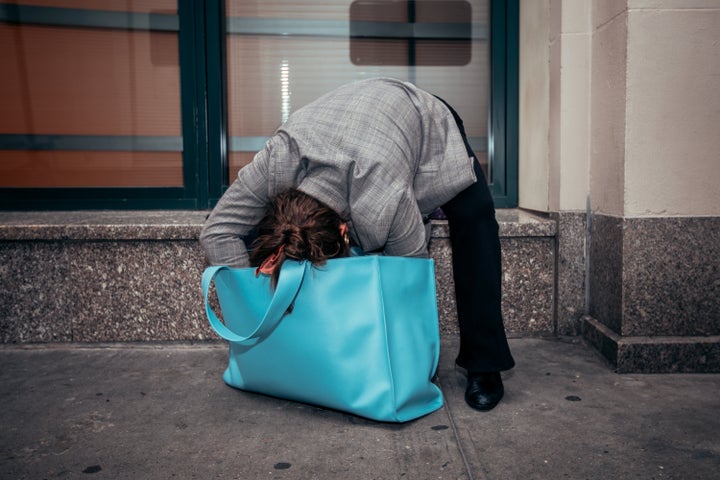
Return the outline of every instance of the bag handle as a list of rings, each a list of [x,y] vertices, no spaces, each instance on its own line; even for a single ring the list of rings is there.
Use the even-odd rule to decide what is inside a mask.
[[[256,340],[262,337],[272,330],[281,320],[297,295],[305,275],[311,263],[307,261],[286,260],[282,265],[277,287],[263,318],[249,335],[243,336],[234,332],[221,321],[212,310],[208,300],[209,288],[218,272],[229,267],[225,266],[213,266],[206,269],[202,277],[202,286],[205,303],[206,314],[213,329],[224,339],[236,343],[248,345],[254,344]]]

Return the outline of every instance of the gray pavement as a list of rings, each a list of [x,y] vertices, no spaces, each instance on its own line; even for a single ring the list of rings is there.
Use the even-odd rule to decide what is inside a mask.
[[[445,395],[445,407],[427,416],[403,425],[382,424],[332,411],[226,388],[221,379],[227,353],[224,344],[0,347],[0,479],[117,479],[567,479],[720,479],[720,374],[617,375],[596,353],[577,339],[511,339],[517,367],[504,375],[507,396],[495,410],[484,414],[470,410],[463,401],[464,377],[453,365],[456,338],[444,338],[438,379]]]

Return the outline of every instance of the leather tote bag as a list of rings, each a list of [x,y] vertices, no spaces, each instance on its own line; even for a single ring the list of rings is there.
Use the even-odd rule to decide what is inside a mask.
[[[283,264],[276,289],[272,291],[268,275],[256,276],[254,268],[209,267],[203,274],[202,282],[207,316],[211,325],[220,336],[229,341],[229,364],[222,377],[226,383],[239,389],[321,406],[384,422],[404,422],[423,416],[440,408],[443,403],[442,392],[432,381],[439,361],[439,332],[433,259],[369,255],[328,260],[324,266],[316,267],[307,261],[286,260]],[[220,321],[208,303],[208,291],[213,280],[224,320]]]

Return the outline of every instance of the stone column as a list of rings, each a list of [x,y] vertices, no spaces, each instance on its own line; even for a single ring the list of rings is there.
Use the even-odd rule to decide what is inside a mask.
[[[720,76],[720,4],[706,0],[626,0],[613,2],[597,1],[592,2],[590,215],[589,220],[589,315],[584,318],[584,335],[622,372],[720,372],[720,153],[718,80]]]

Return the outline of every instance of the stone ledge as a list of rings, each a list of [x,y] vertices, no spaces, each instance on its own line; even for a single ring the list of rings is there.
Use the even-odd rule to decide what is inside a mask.
[[[205,264],[198,239],[207,211],[79,211],[73,212],[0,212],[0,264],[2,268],[0,296],[0,343],[63,343],[200,341],[217,338],[207,325],[198,282]],[[520,210],[497,210],[503,249],[503,310],[509,336],[553,336],[554,262],[556,220]],[[436,276],[441,330],[443,334],[458,334],[447,221],[433,221],[430,254],[436,261]]]
[[[496,216],[499,226],[499,231],[500,237],[506,238],[519,237],[554,237],[557,232],[557,221],[548,216],[521,209],[497,209]],[[442,220],[432,220],[432,238],[449,238],[449,228],[446,221]]]
[[[87,241],[112,240],[197,240],[207,212],[202,211],[70,211],[48,212],[0,212],[0,240],[9,241],[40,240],[76,240]]]
[[[107,211],[12,212],[0,212],[0,241],[52,240],[71,240],[90,241],[109,240],[113,241],[132,240],[197,240],[208,211],[128,211]],[[555,220],[518,209],[498,209],[497,214],[501,237],[553,237],[557,229]],[[442,220],[433,220],[432,234],[434,238],[449,238],[447,222]]]
[[[618,373],[720,373],[720,336],[694,337],[682,336],[621,336],[592,317],[586,315],[583,319],[583,336],[589,342],[611,363]]]

